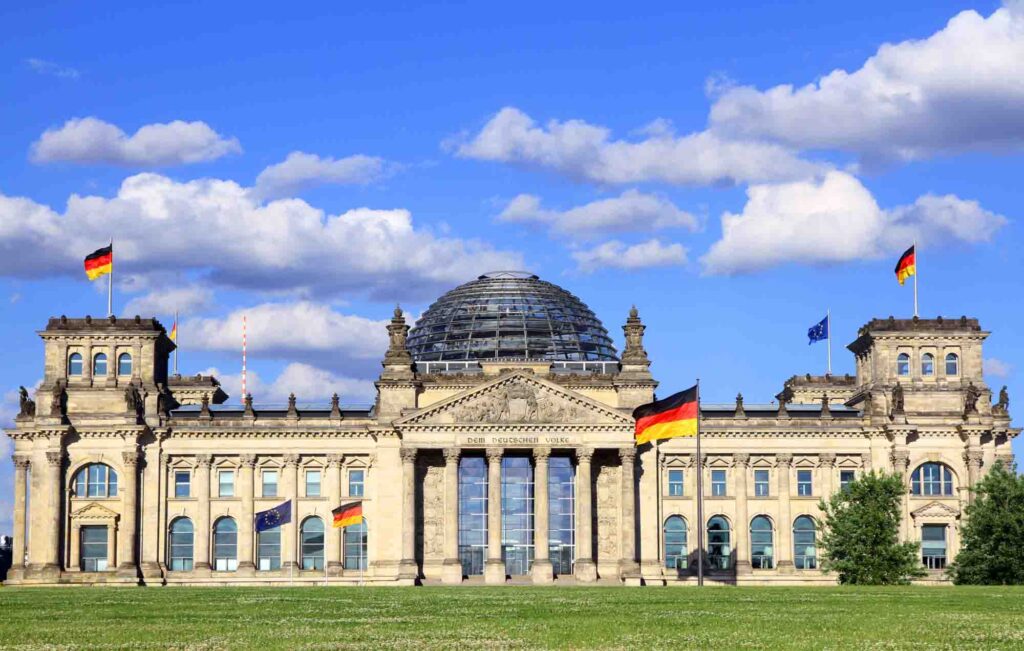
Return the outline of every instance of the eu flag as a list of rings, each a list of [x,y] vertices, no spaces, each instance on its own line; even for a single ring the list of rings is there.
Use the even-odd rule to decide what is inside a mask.
[[[256,513],[255,518],[255,528],[256,532],[260,532],[274,528],[291,521],[291,500],[289,500],[269,510]]]
[[[820,321],[820,322],[808,329],[809,345],[819,341],[826,340],[829,338],[829,317],[827,316]]]

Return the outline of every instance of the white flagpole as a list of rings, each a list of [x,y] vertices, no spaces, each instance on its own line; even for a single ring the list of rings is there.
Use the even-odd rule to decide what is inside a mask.
[[[110,240],[111,256],[111,270],[108,276],[108,297],[107,316],[109,317],[113,315],[112,306],[112,282],[114,271],[113,241],[113,237],[112,236]]]
[[[915,268],[914,279],[914,316],[919,317],[918,300],[918,276],[919,272],[918,261],[917,243],[916,238],[913,245],[914,255],[914,264]]]
[[[827,342],[828,354],[827,371],[827,375],[832,375],[831,358],[831,338],[832,330],[830,312],[830,308],[828,308],[826,321],[827,323]]]
[[[704,583],[704,543],[703,502],[703,464],[701,452],[701,429],[700,424],[701,420],[700,391],[699,377],[697,379],[697,433],[696,437],[697,473],[697,488],[698,562],[698,586],[702,587]]]
[[[178,311],[176,309],[174,317],[175,342],[174,359],[174,375],[178,375],[178,350],[180,347],[179,343],[180,337],[180,330],[178,327]]]

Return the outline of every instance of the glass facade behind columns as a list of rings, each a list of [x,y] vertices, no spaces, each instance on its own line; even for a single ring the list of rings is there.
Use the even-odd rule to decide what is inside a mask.
[[[483,575],[487,546],[487,498],[488,488],[487,461],[482,457],[463,456],[459,463],[459,554],[464,576]]]
[[[555,575],[572,575],[575,554],[575,497],[574,470],[571,457],[552,456],[549,460],[549,476],[548,480],[549,500],[549,554]]]
[[[502,552],[507,574],[511,576],[528,574],[534,558],[534,483],[532,461],[529,457],[507,457],[502,458]]]

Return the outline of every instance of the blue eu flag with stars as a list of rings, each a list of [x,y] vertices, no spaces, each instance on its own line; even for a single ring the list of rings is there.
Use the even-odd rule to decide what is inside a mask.
[[[825,340],[829,338],[829,317],[827,316],[818,323],[808,329],[809,345],[819,341]]]
[[[255,528],[256,532],[260,532],[274,528],[291,521],[291,500],[289,500],[269,510],[259,512],[255,514]]]

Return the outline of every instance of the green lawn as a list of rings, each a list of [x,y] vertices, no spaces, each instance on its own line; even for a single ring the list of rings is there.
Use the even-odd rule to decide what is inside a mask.
[[[623,588],[618,587],[306,588],[128,588],[0,589],[0,648],[253,648],[509,648],[709,648],[717,651],[738,648],[1024,648],[1024,588]]]

